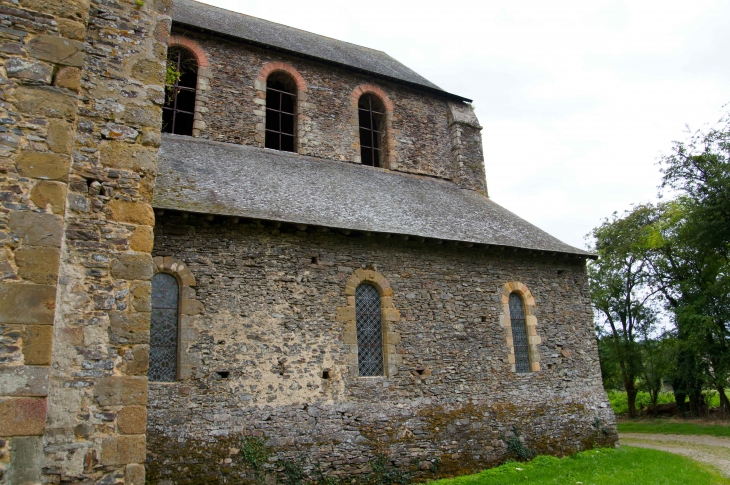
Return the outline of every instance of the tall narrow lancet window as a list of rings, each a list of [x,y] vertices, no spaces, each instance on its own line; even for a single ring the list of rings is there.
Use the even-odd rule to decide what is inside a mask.
[[[522,298],[516,293],[511,293],[509,297],[509,305],[512,335],[515,360],[515,370],[519,373],[526,373],[530,372],[530,367],[528,342],[526,328],[526,322],[524,308]]]
[[[152,280],[152,308],[150,330],[150,361],[148,373],[148,381],[167,382],[175,381],[177,374],[178,318],[178,310],[179,288],[178,283],[175,277],[166,273],[156,273]]]
[[[378,290],[370,284],[361,284],[356,288],[355,297],[358,356],[359,376],[380,376],[384,374],[383,355],[383,340],[381,318],[381,299]]]
[[[265,147],[283,151],[295,152],[295,142],[296,116],[295,112],[296,102],[296,84],[289,76],[282,72],[274,72],[267,79],[266,104]]]
[[[382,167],[385,154],[385,136],[386,132],[385,125],[385,107],[383,103],[379,98],[372,94],[363,94],[358,102],[360,143],[362,164],[377,167]]]
[[[198,65],[194,54],[186,49],[172,45],[168,50],[167,70],[165,92],[165,103],[163,107],[163,119],[162,132],[191,136],[193,132]]]

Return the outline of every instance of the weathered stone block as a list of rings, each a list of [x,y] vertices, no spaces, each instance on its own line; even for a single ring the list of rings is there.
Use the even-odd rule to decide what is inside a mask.
[[[81,70],[75,67],[67,66],[58,71],[54,79],[54,85],[58,87],[67,89],[78,92],[80,87],[81,74]]]
[[[33,484],[41,482],[41,478],[43,451],[42,437],[38,436],[30,436],[28,437],[18,437],[10,439],[10,459],[6,471],[7,484]]]
[[[110,325],[109,328],[109,337],[111,342],[115,344],[148,344],[150,336],[150,314],[137,312],[115,312],[109,312]]]
[[[60,247],[62,231],[62,218],[58,216],[50,214],[44,214],[28,211],[14,211],[10,213],[9,222],[9,226],[12,234],[20,238],[24,244],[36,246]]]
[[[59,88],[47,87],[22,86],[16,89],[15,94],[16,101],[15,105],[18,111],[30,115],[72,119],[76,116],[77,108],[77,98],[73,96],[67,91]]]
[[[165,63],[147,59],[143,59],[136,62],[133,66],[131,71],[133,77],[147,84],[157,85],[161,85],[164,83],[165,73]]]
[[[49,367],[29,366],[0,366],[0,395],[4,396],[23,397],[28,397],[32,396],[39,397],[46,396],[48,392],[48,385]]]
[[[203,305],[200,301],[196,300],[186,300],[181,300],[181,314],[186,315],[195,315],[203,313],[204,309]]]
[[[24,81],[46,84],[50,84],[52,72],[52,65],[33,59],[29,59],[17,57],[11,57],[5,64],[6,74],[11,78],[18,78]]]
[[[144,465],[140,464],[130,464],[125,467],[125,485],[145,485],[145,469]]]
[[[115,199],[105,204],[105,210],[109,218],[115,221],[119,222],[150,226],[154,226],[154,213],[152,207],[148,204],[141,202],[126,201],[119,199]]]
[[[124,371],[126,375],[146,375],[149,367],[149,345],[136,345],[131,351],[132,358],[128,360],[127,357],[129,354],[125,352],[125,358]]]
[[[56,153],[68,155],[71,155],[72,151],[74,136],[74,132],[72,124],[63,120],[57,119],[49,121],[46,141],[49,149]]]
[[[111,267],[112,275],[116,278],[128,280],[151,280],[154,273],[154,266],[152,258],[148,253],[126,253],[121,255],[112,262]]]
[[[25,365],[44,366],[50,365],[53,335],[53,325],[27,325],[23,327],[22,333],[23,345],[22,349]]]
[[[57,36],[45,35],[39,35],[34,38],[27,44],[26,49],[31,56],[57,64],[72,66],[81,67],[84,59],[84,44],[81,42]]]
[[[53,325],[56,291],[55,286],[31,284],[0,284],[0,323],[34,324],[41,325]]]
[[[47,181],[43,180],[36,183],[31,191],[31,200],[39,207],[45,209],[50,204],[53,214],[64,214],[67,185],[63,182]]]
[[[19,173],[24,176],[52,180],[57,180],[66,181],[68,177],[71,160],[68,155],[46,152],[40,152],[29,150],[23,150],[17,158],[16,165]]]
[[[128,406],[121,409],[118,413],[117,423],[120,433],[125,435],[134,434],[144,434],[146,430],[146,417],[147,415],[145,406]]]
[[[102,447],[101,464],[106,466],[109,465],[125,465],[131,463],[144,463],[145,459],[146,445],[145,435],[131,435],[127,436],[121,436],[105,438],[102,443]]]
[[[133,126],[159,127],[162,121],[162,111],[161,107],[154,105],[148,106],[128,105],[125,110],[123,117],[123,120]]]
[[[80,41],[84,41],[86,33],[86,28],[82,23],[67,19],[59,18],[55,21],[57,21],[59,29],[60,34],[64,37]]]
[[[95,386],[93,392],[94,397],[100,406],[137,405],[145,406],[147,399],[147,377],[108,376],[98,379]]]
[[[157,149],[152,147],[147,147],[115,140],[104,140],[101,144],[101,158],[102,164],[108,167],[147,173],[154,173],[157,165]]]
[[[136,227],[130,239],[130,249],[134,251],[149,253],[152,251],[154,239],[153,229],[149,226],[143,226],[141,225]]]
[[[46,399],[42,397],[37,398],[8,398],[4,399],[0,398],[0,428],[1,432],[4,437],[20,436],[38,436],[43,434],[45,428],[46,412]]]
[[[131,286],[130,290],[132,297],[132,305],[137,312],[151,312],[151,284],[147,282],[138,282]]]
[[[356,307],[346,306],[348,307],[337,307],[337,321],[351,321],[356,319]]]
[[[22,247],[15,251],[15,258],[18,269],[18,275],[25,279],[36,283],[48,285],[56,285],[60,258],[60,248],[37,246],[39,247]]]

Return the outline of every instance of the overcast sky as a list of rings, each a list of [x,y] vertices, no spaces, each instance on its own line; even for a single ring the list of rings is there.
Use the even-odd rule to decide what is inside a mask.
[[[336,0],[294,1],[250,0],[246,1],[206,0],[211,4],[386,52],[445,90],[472,99],[482,127],[486,170],[491,199],[571,245],[585,247],[584,235],[614,211],[622,212],[633,203],[655,200],[660,178],[656,159],[670,149],[672,140],[684,139],[687,124],[693,130],[717,122],[730,98],[730,28],[730,2],[696,0],[672,1],[583,1],[515,0],[485,1],[373,0],[362,2]]]

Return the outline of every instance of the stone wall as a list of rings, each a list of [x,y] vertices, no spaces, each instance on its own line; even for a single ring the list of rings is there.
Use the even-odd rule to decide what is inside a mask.
[[[373,85],[382,90],[394,106],[390,126],[389,169],[446,178],[479,190],[486,190],[480,130],[470,106],[463,103],[456,109],[471,113],[476,132],[462,135],[463,139],[479,145],[478,150],[463,150],[453,153],[456,136],[452,136],[450,109],[448,99],[369,76],[233,41],[174,28],[175,37],[195,42],[205,54],[208,65],[203,71],[205,77],[204,90],[198,92],[195,132],[196,136],[224,142],[263,146],[263,121],[265,113],[265,84],[258,80],[260,72],[270,63],[284,63],[301,76],[307,88],[298,92],[298,152],[304,155],[360,163],[357,111],[350,101],[353,91],[360,85]]]
[[[163,2],[19,0],[0,3],[0,244],[0,482],[10,484],[75,482],[144,484],[144,468],[147,341],[143,329],[149,325],[148,309],[128,305],[132,288],[143,287],[149,292],[153,215],[150,205],[159,143],[165,57],[170,20],[161,13],[170,7]],[[114,322],[139,325],[139,340],[134,342],[115,342]],[[136,404],[135,426],[123,424]]]
[[[264,436],[278,461],[270,462],[272,472],[285,462],[300,463],[307,472],[344,475],[367,472],[377,453],[384,452],[397,466],[431,476],[457,474],[491,465],[508,458],[503,436],[510,437],[516,425],[530,449],[559,455],[599,444],[613,444],[616,440],[614,418],[602,386],[584,265],[582,259],[409,240],[331,232],[303,232],[289,227],[166,212],[157,222],[154,255],[182,260],[195,277],[196,287],[186,294],[200,303],[197,314],[184,317],[186,340],[181,357],[191,364],[190,377],[173,383],[150,383],[148,412],[148,477],[151,483],[193,483],[204,478],[212,483],[239,483],[248,472],[240,457],[243,436]],[[359,378],[351,370],[353,352],[347,334],[348,280],[367,277],[392,290],[392,317],[386,323],[396,355],[387,377]],[[507,282],[532,296],[538,373],[520,374],[513,372],[502,301]]]

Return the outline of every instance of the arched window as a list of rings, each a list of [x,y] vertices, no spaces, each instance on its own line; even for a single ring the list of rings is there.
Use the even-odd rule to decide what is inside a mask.
[[[297,87],[295,81],[288,75],[280,71],[271,74],[267,79],[266,104],[265,147],[283,151],[295,152],[296,109],[296,97]]]
[[[381,298],[379,292],[372,284],[361,284],[356,288],[355,297],[358,356],[358,368],[360,376],[380,376],[384,374],[383,357],[383,347]]]
[[[193,132],[198,65],[195,55],[187,49],[177,46],[173,46],[168,49],[167,70],[165,93],[165,103],[163,107],[163,132],[191,136]]]
[[[515,359],[515,371],[519,373],[526,373],[530,372],[529,348],[526,327],[526,321],[522,298],[518,294],[513,292],[509,296],[509,307],[513,344]]]
[[[386,143],[386,109],[381,99],[371,93],[366,93],[361,96],[358,101],[359,125],[361,156],[361,161],[363,165],[378,167],[384,166]]]
[[[177,374],[178,334],[178,314],[179,288],[177,280],[174,276],[166,273],[156,273],[152,280],[152,308],[150,330],[150,361],[148,373],[148,381],[165,382],[171,382],[176,380]]]

